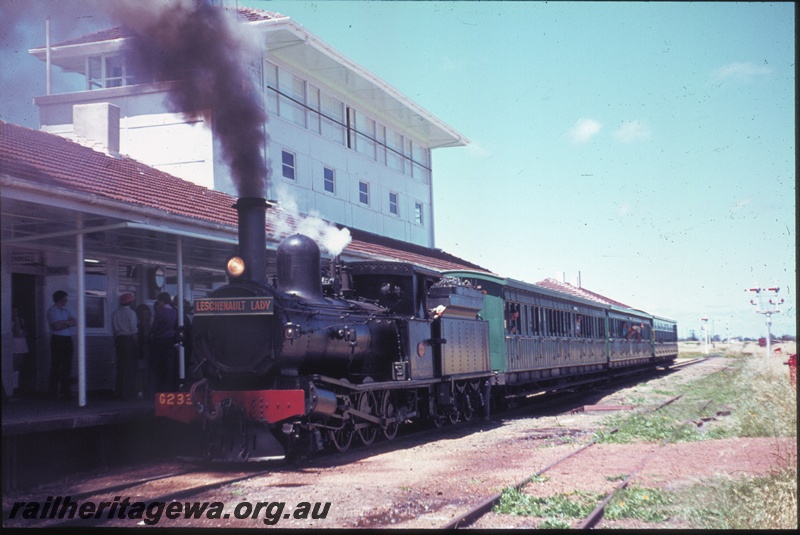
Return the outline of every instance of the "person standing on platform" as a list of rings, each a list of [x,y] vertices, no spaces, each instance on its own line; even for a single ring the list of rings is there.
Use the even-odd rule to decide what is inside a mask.
[[[27,367],[25,362],[28,357],[29,349],[27,342],[27,331],[25,323],[19,312],[18,308],[12,308],[12,343],[13,365],[13,386],[12,399],[18,399],[19,394],[24,390],[23,386],[27,386],[27,378],[23,377],[24,371]]]
[[[136,384],[136,375],[138,363],[138,318],[132,307],[135,301],[135,296],[131,293],[124,293],[120,298],[120,307],[111,315],[112,330],[114,337],[117,361],[116,370],[115,395],[121,399],[134,399],[137,393]]]
[[[51,331],[50,345],[51,353],[51,364],[49,388],[50,399],[57,399],[60,393],[62,398],[71,399],[71,379],[73,352],[73,330],[78,323],[66,307],[68,293],[58,289],[52,296],[53,304],[46,313],[46,319]]]
[[[148,371],[150,368],[150,349],[151,339],[150,332],[152,321],[152,314],[148,305],[142,302],[136,309],[138,319],[139,359],[137,378],[137,387],[139,391],[138,397],[143,397],[144,393],[149,387],[149,375]]]
[[[154,305],[155,310],[153,322],[151,329],[152,342],[150,360],[149,378],[150,390],[149,394],[153,394],[157,391],[172,391],[176,389],[177,361],[175,347],[175,330],[177,323],[177,310],[172,307],[170,294],[165,292],[159,294]]]

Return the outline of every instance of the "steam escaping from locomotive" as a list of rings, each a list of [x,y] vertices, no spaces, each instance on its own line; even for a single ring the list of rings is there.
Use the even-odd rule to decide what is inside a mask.
[[[164,0],[159,2],[148,2],[145,7],[139,2],[124,2],[112,5],[112,13],[133,33],[131,58],[142,78],[158,81],[170,80],[169,102],[172,108],[190,119],[202,118],[212,129],[220,143],[223,158],[230,169],[233,182],[240,197],[265,199],[270,172],[264,153],[267,144],[266,123],[267,117],[250,65],[260,63],[260,48],[257,36],[252,29],[238,21],[234,13],[202,1],[182,0]]]
[[[350,232],[347,228],[340,228],[333,224],[324,220],[313,210],[307,215],[301,214],[298,204],[288,187],[278,183],[277,193],[281,208],[281,211],[273,213],[273,226],[274,238],[279,241],[295,234],[302,234],[312,239],[326,252],[332,257],[338,256],[352,240]]]

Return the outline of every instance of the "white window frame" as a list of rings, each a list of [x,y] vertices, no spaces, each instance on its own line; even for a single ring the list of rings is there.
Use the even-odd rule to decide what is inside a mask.
[[[323,168],[323,190],[327,193],[335,195],[336,191],[336,174],[335,169],[325,166]],[[328,178],[327,173],[330,172],[330,181]],[[330,184],[330,189],[328,189],[328,184]]]
[[[360,180],[358,185],[359,191],[359,203],[369,206],[369,183],[361,181]]]
[[[282,177],[295,182],[297,181],[297,161],[296,154],[292,152],[282,148],[281,155],[281,160],[282,170],[281,175]],[[291,156],[292,161],[290,166],[284,160],[285,155]],[[287,169],[290,169],[292,176],[287,176]]]
[[[129,67],[127,59],[124,54],[115,53],[113,54],[103,54],[87,56],[85,60],[85,68],[86,90],[93,90],[132,85],[133,81],[133,73]],[[120,76],[110,77],[107,66],[108,61],[118,58],[121,62],[122,72]],[[99,60],[99,73],[92,71],[92,60]],[[108,85],[114,81],[119,81],[119,85]],[[97,77],[93,77],[96,73]]]

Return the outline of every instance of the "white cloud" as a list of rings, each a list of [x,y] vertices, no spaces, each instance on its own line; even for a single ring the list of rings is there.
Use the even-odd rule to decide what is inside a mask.
[[[602,127],[602,124],[592,119],[586,118],[581,118],[576,123],[568,132],[571,140],[574,143],[586,143],[600,131]]]
[[[475,141],[471,141],[466,147],[467,151],[470,156],[474,156],[480,158],[487,158],[492,156],[491,152],[487,149]]]
[[[636,141],[650,140],[651,134],[650,129],[644,122],[637,120],[633,120],[629,121],[625,121],[613,134],[616,139],[623,143],[630,143]]]
[[[731,80],[745,82],[751,82],[754,78],[762,76],[767,76],[772,74],[772,69],[765,65],[760,65],[750,62],[733,62],[716,69],[712,70],[712,77],[717,80],[722,81]]]
[[[750,198],[745,198],[735,203],[731,209],[733,213],[739,212],[745,209],[752,201]]]

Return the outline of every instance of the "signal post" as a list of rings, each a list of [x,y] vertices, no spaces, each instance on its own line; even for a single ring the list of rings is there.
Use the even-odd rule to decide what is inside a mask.
[[[785,303],[783,299],[778,300],[777,295],[779,291],[780,287],[761,288],[757,287],[744,290],[756,293],[756,299],[751,299],[750,303],[758,308],[755,312],[766,316],[767,334],[766,343],[768,357],[772,354],[771,343],[771,315],[780,313],[781,312],[776,306]]]

